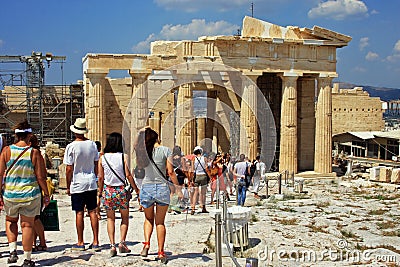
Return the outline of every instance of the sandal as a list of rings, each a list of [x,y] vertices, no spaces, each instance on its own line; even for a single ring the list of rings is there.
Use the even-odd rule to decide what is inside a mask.
[[[113,244],[111,244],[110,255],[110,257],[115,257],[117,255],[117,251],[115,245]]]
[[[119,253],[129,253],[132,251],[126,246],[125,241],[121,242],[120,242],[118,247],[119,249]]]
[[[168,260],[166,255],[164,251],[160,251],[159,253],[158,251],[158,257],[157,257],[160,262],[164,264],[167,264]]]
[[[41,251],[47,251],[47,246],[45,245],[36,245],[32,251],[36,251],[34,252]]]
[[[149,256],[148,255],[148,253],[150,246],[150,242],[141,242],[145,245],[144,246],[141,252],[140,251],[140,256],[145,257]]]

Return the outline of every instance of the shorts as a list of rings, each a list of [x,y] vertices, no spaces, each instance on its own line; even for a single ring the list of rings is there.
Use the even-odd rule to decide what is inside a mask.
[[[166,184],[143,184],[140,193],[139,198],[140,196],[140,205],[141,205],[145,208],[149,208],[156,204],[160,206],[166,206],[170,204],[170,190],[168,185]]]
[[[208,179],[206,174],[196,174],[195,180],[194,181],[194,185],[197,187],[204,186],[208,184]]]
[[[77,212],[82,211],[84,211],[85,206],[88,211],[96,210],[97,206],[97,188],[96,190],[86,191],[84,192],[71,194],[71,198],[72,210]]]
[[[114,210],[114,211],[119,209],[123,210],[129,208],[129,202],[127,198],[127,192],[124,185],[118,186],[114,186],[104,185],[103,191],[102,194],[102,203],[106,210]]]
[[[3,199],[4,203],[4,209],[7,216],[13,218],[18,218],[20,214],[21,215],[28,217],[34,217],[38,215],[40,215],[41,205],[41,198],[39,195],[38,197],[30,201],[24,202],[13,202],[6,199]]]

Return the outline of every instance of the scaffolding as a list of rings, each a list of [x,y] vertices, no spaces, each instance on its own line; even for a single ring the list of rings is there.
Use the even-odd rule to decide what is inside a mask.
[[[50,68],[50,63],[60,63],[62,72],[66,57],[62,56],[54,56],[49,53],[43,56],[42,53],[32,52],[31,56],[0,56],[0,120],[1,132],[6,134],[8,141],[12,142],[13,133],[11,129],[15,124],[26,118],[31,125],[34,132],[38,137],[42,144],[47,141],[51,141],[58,144],[63,147],[72,139],[72,135],[69,129],[69,125],[78,117],[84,117],[84,100],[83,85],[79,84],[63,85],[45,85],[45,61]]]

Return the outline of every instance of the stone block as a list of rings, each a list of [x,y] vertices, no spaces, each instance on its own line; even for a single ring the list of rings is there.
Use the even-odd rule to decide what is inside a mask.
[[[380,177],[380,170],[385,167],[381,166],[377,166],[375,167],[370,168],[370,180],[374,181],[378,181]]]
[[[392,171],[391,178],[391,182],[394,183],[400,183],[400,168],[394,168]]]
[[[58,168],[59,178],[59,188],[65,189],[67,188],[66,175],[66,166],[65,164],[61,164]]]
[[[380,169],[379,181],[382,182],[390,182],[391,180],[392,168],[387,167],[389,168],[384,168]]]

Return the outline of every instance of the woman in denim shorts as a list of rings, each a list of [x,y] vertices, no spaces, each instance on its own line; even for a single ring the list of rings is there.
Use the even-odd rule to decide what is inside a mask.
[[[140,254],[143,257],[147,257],[150,246],[150,241],[154,224],[156,224],[156,228],[158,243],[158,259],[163,263],[167,263],[167,258],[164,251],[164,247],[166,232],[164,221],[170,201],[170,190],[168,182],[165,176],[167,174],[175,186],[179,197],[182,197],[182,192],[172,165],[171,150],[165,146],[161,146],[157,133],[149,127],[140,130],[135,146],[136,161],[139,168],[145,168],[145,175],[140,192],[140,203],[144,208],[145,219],[144,224],[144,235],[145,241],[143,242],[144,246]]]

